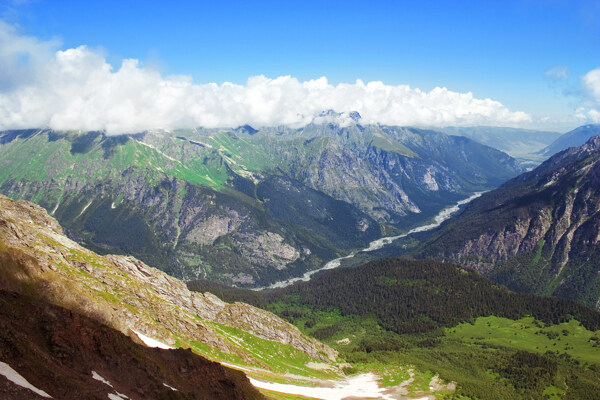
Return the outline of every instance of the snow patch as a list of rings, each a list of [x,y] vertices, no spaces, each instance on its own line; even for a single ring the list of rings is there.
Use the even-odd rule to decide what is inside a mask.
[[[60,204],[60,201],[59,201],[51,212],[50,214],[53,215],[54,215],[54,214],[58,208]]]
[[[155,339],[149,337],[135,330],[130,328],[133,333],[135,333],[144,344],[149,347],[165,349],[175,349],[175,348],[159,341]]]
[[[90,201],[82,210],[78,216],[81,216],[87,209],[92,203],[92,201]]]
[[[0,374],[4,376],[13,383],[22,387],[28,389],[41,396],[47,398],[53,398],[42,390],[37,388],[31,384],[22,376],[18,372],[13,369],[7,364],[3,362],[0,362]]]
[[[112,393],[108,394],[108,398],[111,400],[126,400],[130,398],[125,395],[121,394],[118,392],[114,392],[116,393]]]
[[[375,399],[394,400],[392,396],[385,394],[388,389],[380,387],[376,375],[369,373],[357,375],[340,381],[331,381],[331,387],[311,387],[262,381],[249,377],[250,381],[255,387],[286,394],[298,395],[325,400],[341,400],[347,398],[356,398]]]
[[[238,365],[232,364],[226,362],[222,362],[221,360],[220,364],[228,367],[244,371],[252,372],[252,370],[248,368],[243,367]]]
[[[109,381],[105,379],[95,371],[92,371],[92,378],[105,384],[106,385],[111,387],[112,388],[113,386]]]
[[[177,160],[170,156],[166,154],[151,144],[145,143],[136,139],[134,139],[136,142],[142,145],[152,149],[159,153],[160,154],[164,157],[174,162],[181,164],[181,161]]]
[[[163,387],[164,386],[172,390],[173,391],[177,391],[179,390],[165,383],[163,383]]]

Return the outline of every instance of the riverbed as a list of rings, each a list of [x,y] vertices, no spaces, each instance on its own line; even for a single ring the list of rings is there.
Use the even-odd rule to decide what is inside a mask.
[[[319,272],[336,268],[340,266],[342,261],[353,257],[360,252],[369,252],[380,249],[398,239],[403,238],[415,233],[427,231],[436,228],[449,218],[460,209],[460,206],[465,205],[483,194],[483,192],[478,192],[467,198],[462,200],[451,206],[442,209],[434,218],[432,223],[425,224],[412,229],[406,233],[400,235],[381,238],[371,242],[368,247],[346,256],[334,259],[328,262],[320,269],[308,271],[304,275],[286,280],[277,282],[267,287],[269,289],[282,288],[301,281],[309,281],[313,275]],[[260,290],[265,288],[257,288]]]

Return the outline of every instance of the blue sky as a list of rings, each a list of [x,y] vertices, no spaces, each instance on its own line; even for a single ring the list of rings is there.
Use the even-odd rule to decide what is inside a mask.
[[[596,1],[346,1],[111,1],[21,1],[4,1],[0,9],[0,17],[21,35],[36,38],[41,42],[59,39],[58,49],[69,49],[84,45],[103,56],[117,70],[123,59],[140,59],[140,66],[158,70],[162,76],[181,74],[191,76],[196,84],[232,82],[243,86],[249,77],[263,75],[269,78],[290,75],[301,82],[325,76],[330,84],[381,81],[387,85],[408,85],[428,92],[439,86],[458,93],[472,92],[477,99],[491,98],[513,111],[522,111],[532,116],[534,126],[543,118],[551,118],[558,128],[572,127],[583,121],[574,119],[575,110],[589,102],[582,93],[581,80],[587,73],[600,67],[600,2]]]

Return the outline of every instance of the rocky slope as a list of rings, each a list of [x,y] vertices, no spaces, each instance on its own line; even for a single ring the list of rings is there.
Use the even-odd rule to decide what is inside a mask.
[[[341,254],[363,247],[383,233],[398,232],[427,220],[443,207],[472,192],[494,187],[521,171],[516,161],[505,154],[467,139],[422,130],[359,124],[358,116],[342,126],[326,115],[324,120],[297,130],[282,128],[183,131],[179,132],[148,132],[136,135],[107,137],[97,132],[12,131],[0,133],[0,192],[17,199],[26,199],[41,205],[59,220],[70,237],[100,253],[130,254],[177,277],[188,279],[205,278],[229,284],[260,286],[302,274]]]
[[[538,294],[559,296],[578,300],[593,308],[600,309],[600,270],[597,263],[600,252],[600,138],[595,136],[580,148],[572,148],[556,155],[534,170],[511,180],[499,188],[485,194],[468,205],[464,212],[446,223],[415,253],[421,257],[431,256],[439,259],[461,263],[484,272],[493,279],[514,289]]]
[[[589,124],[577,128],[560,136],[546,147],[540,150],[539,153],[544,156],[549,157],[557,153],[570,147],[578,147],[586,143],[593,136],[600,134],[600,124]]]
[[[27,296],[0,291],[0,359],[41,392],[36,392],[18,385],[0,375],[0,397],[5,399],[26,400],[49,398],[42,393],[56,399],[170,399],[265,399],[241,372],[224,367],[185,350],[164,350],[149,348],[133,342],[125,335],[80,314]]]
[[[61,227],[41,207],[25,201],[15,202],[0,195],[0,289],[31,295],[48,302],[59,305],[96,320],[134,338],[133,330],[172,346],[189,348],[210,358],[255,366],[282,373],[289,372],[279,364],[277,351],[285,352],[291,360],[308,363],[313,361],[330,362],[335,360],[337,353],[319,342],[305,336],[296,328],[270,313],[243,303],[228,304],[208,293],[191,293],[182,282],[131,257],[112,255],[102,257],[80,246],[64,236]]]

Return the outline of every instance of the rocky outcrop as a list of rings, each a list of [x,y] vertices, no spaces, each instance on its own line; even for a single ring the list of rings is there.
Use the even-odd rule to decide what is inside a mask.
[[[281,342],[322,361],[334,361],[337,354],[326,346],[301,334],[297,328],[270,313],[242,303],[226,304],[210,294],[191,293],[184,283],[132,257],[113,255],[99,256],[65,237],[61,228],[41,207],[25,201],[15,202],[0,195],[0,288],[25,293],[34,293],[44,299],[84,314],[129,335],[133,329],[171,345],[188,342],[199,341],[223,352],[237,355],[251,364],[254,360],[244,349],[218,332],[207,322],[214,321],[249,332],[263,339]]]

